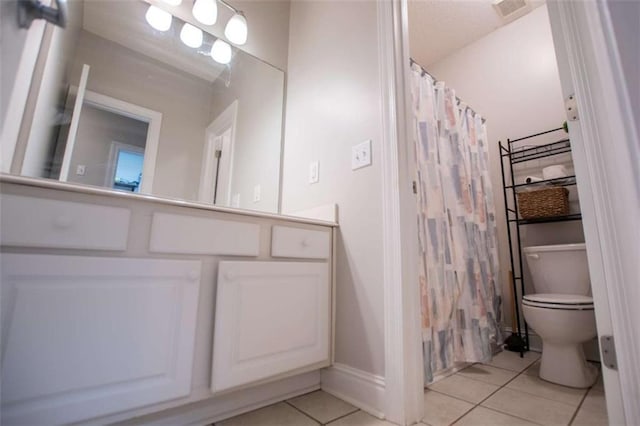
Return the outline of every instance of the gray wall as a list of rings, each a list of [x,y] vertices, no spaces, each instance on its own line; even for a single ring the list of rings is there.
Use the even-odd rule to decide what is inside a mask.
[[[623,69],[625,81],[628,90],[636,126],[637,133],[640,137],[640,37],[638,33],[640,26],[640,2],[631,0],[615,0],[606,2],[611,16],[611,19]]]
[[[344,1],[340,2],[302,1],[292,3],[291,8],[282,199],[284,213],[297,211],[331,203],[338,203],[340,225],[337,243],[337,286],[336,361],[378,375],[384,375],[384,357],[382,235],[380,144],[382,137],[382,118],[377,35],[377,6],[375,2]],[[372,138],[372,166],[351,171],[351,146]],[[309,162],[319,161],[320,182],[308,185]]]
[[[236,55],[230,69],[214,83],[215,104],[211,116],[212,121],[236,99],[238,103],[237,120],[231,182],[231,195],[240,194],[240,208],[273,212],[277,212],[279,207],[280,165],[284,108],[284,73],[248,55]],[[253,203],[253,192],[256,185],[261,186],[261,201]],[[230,83],[228,87],[225,85],[227,74]]]
[[[74,81],[70,80],[71,65],[76,43],[81,30],[83,19],[83,3],[78,1],[70,1],[68,9],[68,23],[65,29],[47,23],[40,51],[35,68],[30,91],[26,106],[22,125],[14,158],[14,165],[13,172],[35,177],[49,177],[51,153],[55,147],[59,127],[63,120],[61,112],[64,108],[64,104],[70,84],[78,85],[78,80]]]
[[[83,184],[101,186],[105,185],[105,177],[108,171],[108,167],[110,151],[112,142],[118,142],[139,147],[144,149],[145,145],[148,127],[147,123],[96,108],[86,103],[83,107],[70,167],[68,181]],[[85,175],[76,175],[77,165],[85,165]]]

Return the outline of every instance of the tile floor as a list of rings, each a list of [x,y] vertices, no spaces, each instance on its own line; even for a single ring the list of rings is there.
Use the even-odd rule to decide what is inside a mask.
[[[516,353],[506,351],[495,356],[491,362],[486,364],[475,364],[464,369],[429,386],[425,394],[425,416],[422,423],[432,426],[462,425],[466,426],[505,425],[592,425],[607,426],[607,419],[603,385],[600,379],[591,389],[578,389],[561,386],[544,381],[538,377],[539,363],[539,353],[529,352],[522,358]]]
[[[501,352],[489,364],[475,364],[430,386],[425,393],[425,416],[420,425],[436,426],[461,425],[467,426],[520,425],[607,425],[606,409],[602,384],[600,380],[590,389],[574,389],[545,382],[538,378],[539,354],[530,351],[521,359],[517,353]],[[217,423],[216,426],[315,426],[320,424],[335,426],[393,426],[388,422],[378,419],[337,398],[322,391],[316,391]]]

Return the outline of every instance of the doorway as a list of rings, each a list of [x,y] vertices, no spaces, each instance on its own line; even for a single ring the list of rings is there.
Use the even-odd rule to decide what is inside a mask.
[[[231,197],[231,179],[236,128],[238,101],[236,100],[214,119],[210,125],[206,128],[199,188],[198,201],[203,203],[226,206],[240,207],[240,201],[239,196]]]

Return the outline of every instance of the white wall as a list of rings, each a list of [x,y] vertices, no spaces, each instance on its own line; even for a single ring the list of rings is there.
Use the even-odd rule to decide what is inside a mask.
[[[510,268],[503,199],[498,142],[521,137],[562,126],[566,118],[547,9],[544,5],[536,9],[529,14],[501,28],[430,66],[429,72],[455,90],[458,96],[487,119],[487,126],[490,145],[490,168],[496,206],[501,268],[503,284],[504,323],[511,324],[510,300],[511,292],[507,273]],[[556,224],[534,225],[523,227],[523,245],[584,241],[580,222],[565,222]],[[524,173],[539,172],[539,170],[529,170]]]
[[[340,225],[337,246],[337,296],[336,361],[372,373],[384,376],[383,289],[380,144],[381,138],[381,90],[378,72],[377,19],[376,2],[349,2],[305,1],[292,3],[291,8],[282,196],[284,213],[306,209],[329,203],[338,203]],[[351,146],[371,138],[373,165],[356,171],[350,169]],[[320,182],[312,185],[308,184],[309,162],[320,161]]]

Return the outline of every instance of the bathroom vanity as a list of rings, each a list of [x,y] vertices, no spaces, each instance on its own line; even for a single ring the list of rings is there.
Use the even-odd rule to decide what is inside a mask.
[[[2,424],[112,423],[117,422],[150,423],[161,421],[179,424],[211,422],[319,387],[319,369],[332,364],[335,223],[253,212],[15,176],[1,175],[2,357]]]

